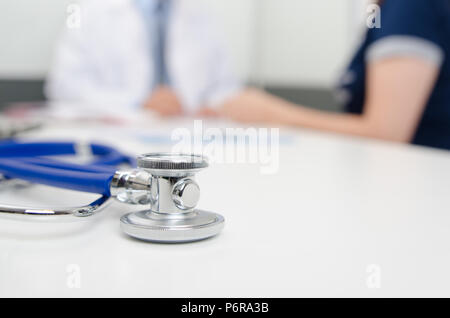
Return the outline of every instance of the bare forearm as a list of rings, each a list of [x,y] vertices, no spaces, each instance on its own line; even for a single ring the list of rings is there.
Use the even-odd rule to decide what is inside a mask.
[[[276,102],[280,110],[278,116],[280,117],[273,120],[292,126],[298,126],[345,134],[364,136],[377,138],[381,138],[381,136],[377,136],[371,128],[370,121],[366,119],[366,117],[362,115],[344,114],[320,111],[296,105],[277,98],[271,102]]]
[[[412,140],[439,73],[439,67],[422,59],[411,57],[399,57],[397,58],[385,59],[369,64],[367,74],[367,91],[365,103],[363,107],[364,113],[360,115],[344,114],[339,114],[319,111],[297,106],[276,97],[270,96],[262,103],[264,109],[269,110],[267,115],[272,121],[295,126],[300,126],[340,133],[356,135],[399,142],[408,142]],[[271,108],[270,104],[276,105]]]

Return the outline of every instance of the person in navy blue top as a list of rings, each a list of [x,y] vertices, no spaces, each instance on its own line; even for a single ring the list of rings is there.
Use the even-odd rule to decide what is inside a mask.
[[[369,31],[364,42],[350,65],[348,74],[353,74],[354,80],[342,85],[343,91],[349,92],[349,99],[346,104],[346,109],[353,113],[362,113],[364,109],[364,103],[366,96],[366,61],[373,61],[378,59],[403,55],[419,57],[439,67],[441,71],[428,100],[425,107],[424,112],[412,139],[412,143],[450,149],[450,28],[450,1],[446,0],[431,1],[417,0],[386,0],[382,6],[382,28],[374,28]]]
[[[308,127],[336,132],[441,148],[450,150],[450,0],[386,0],[379,2],[381,10],[381,27],[368,29],[364,40],[355,55],[346,73],[342,77],[336,95],[345,106],[348,114],[338,114],[313,110],[292,104],[258,90],[249,90],[230,101],[221,109],[222,115],[241,121],[277,123]]]

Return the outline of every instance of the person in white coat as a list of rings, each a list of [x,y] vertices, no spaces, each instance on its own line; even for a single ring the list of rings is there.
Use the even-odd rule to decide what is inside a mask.
[[[221,106],[223,102],[240,91],[240,84],[231,71],[228,56],[221,42],[222,36],[213,28],[211,18],[192,0],[86,0],[80,4],[81,12],[80,26],[76,28],[67,28],[64,32],[56,51],[53,65],[48,75],[45,91],[49,100],[91,104],[100,107],[130,109],[142,107],[154,110],[164,115],[194,114],[206,109],[213,109]]]

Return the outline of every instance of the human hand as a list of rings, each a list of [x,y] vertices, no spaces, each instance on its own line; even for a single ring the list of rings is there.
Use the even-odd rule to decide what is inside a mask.
[[[226,101],[218,111],[220,116],[237,121],[249,123],[284,123],[287,119],[289,115],[289,109],[284,105],[282,100],[267,93],[261,90],[255,89],[247,89],[234,97]]]
[[[193,115],[197,117],[210,118],[218,117],[219,115],[219,114],[218,110],[212,108],[206,107],[204,107],[200,109]]]
[[[167,86],[160,86],[154,91],[144,104],[144,109],[151,110],[156,112],[160,115],[166,117],[175,116],[179,116],[183,114],[182,106],[178,98],[171,88]]]

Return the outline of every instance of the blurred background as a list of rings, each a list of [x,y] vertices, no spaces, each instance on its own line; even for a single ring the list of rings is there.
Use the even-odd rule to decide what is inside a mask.
[[[217,25],[221,28],[237,74],[246,83],[264,88],[273,93],[292,101],[323,109],[339,110],[333,98],[333,86],[340,73],[349,61],[351,52],[361,39],[368,0],[200,0],[203,4],[216,18]],[[66,22],[68,5],[78,1],[70,0],[1,0],[0,5],[0,108],[12,102],[44,100],[43,87],[44,79],[51,63],[55,43]]]

